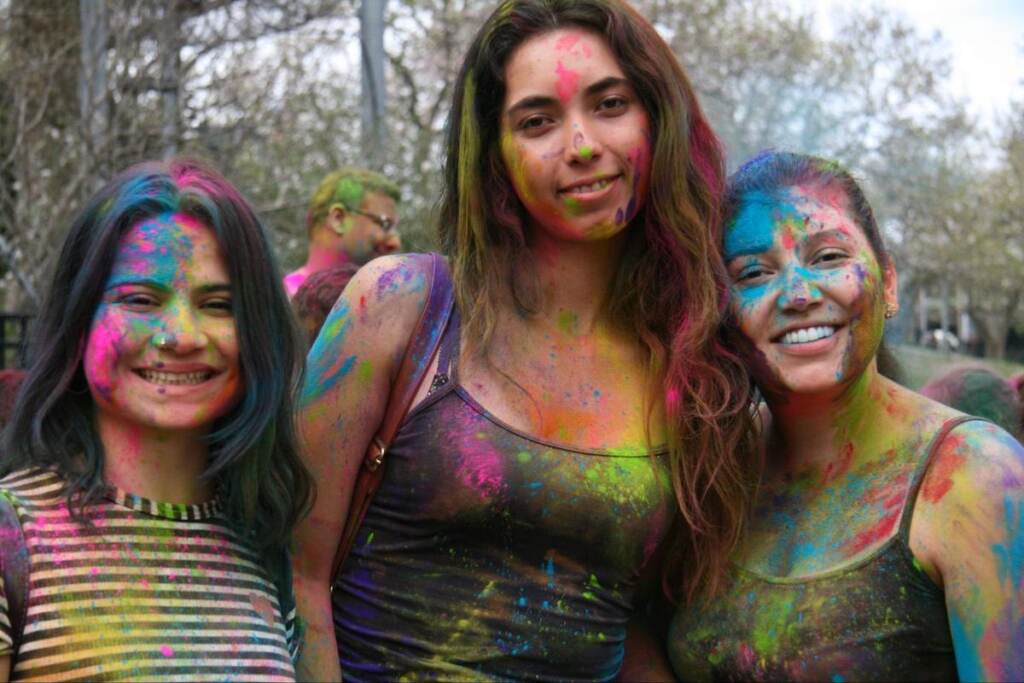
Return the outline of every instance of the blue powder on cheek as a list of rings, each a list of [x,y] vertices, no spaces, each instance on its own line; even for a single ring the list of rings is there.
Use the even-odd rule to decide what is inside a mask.
[[[724,254],[727,262],[741,255],[762,253],[770,250],[774,242],[775,223],[785,214],[796,214],[795,210],[790,204],[763,192],[755,191],[744,196],[739,212],[727,229],[724,240]]]

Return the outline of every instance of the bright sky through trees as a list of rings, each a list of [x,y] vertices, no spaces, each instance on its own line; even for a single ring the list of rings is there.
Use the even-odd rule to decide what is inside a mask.
[[[971,111],[989,123],[995,115],[1006,115],[1011,98],[1024,98],[1024,2],[1017,0],[888,0],[881,5],[904,15],[925,36],[939,30],[947,41],[953,57],[952,85],[955,93],[969,98]],[[789,0],[793,8],[815,11],[820,31],[830,36],[833,13],[847,11],[860,7],[862,3],[851,0]]]

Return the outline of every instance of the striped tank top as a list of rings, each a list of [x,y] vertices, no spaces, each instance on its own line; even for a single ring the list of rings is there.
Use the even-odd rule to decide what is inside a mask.
[[[0,561],[9,561],[11,553],[28,551],[29,564],[22,614],[9,615],[6,586],[0,593],[0,656],[12,655],[11,680],[55,680],[292,681],[295,677],[293,658],[297,650],[294,609],[282,616],[276,586],[266,568],[267,560],[256,555],[227,523],[216,501],[199,505],[157,503],[111,487],[102,500],[86,508],[87,525],[73,520],[66,505],[63,480],[52,470],[30,469],[14,472],[0,480],[0,504],[16,515],[3,515],[13,521],[0,530]],[[22,623],[20,638],[10,626]]]

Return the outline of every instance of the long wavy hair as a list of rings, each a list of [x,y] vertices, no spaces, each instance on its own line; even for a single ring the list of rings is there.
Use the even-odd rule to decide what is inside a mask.
[[[537,310],[536,280],[527,248],[527,212],[515,194],[499,151],[500,118],[505,94],[505,67],[513,50],[530,38],[565,26],[591,30],[604,37],[645,108],[651,124],[652,161],[649,196],[628,229],[627,244],[612,287],[608,313],[622,328],[636,331],[648,353],[652,384],[666,409],[673,488],[684,523],[674,539],[663,581],[667,593],[690,600],[703,589],[713,590],[747,516],[758,472],[752,410],[752,387],[740,360],[719,340],[718,331],[727,307],[727,274],[717,246],[720,238],[719,212],[724,175],[721,149],[682,67],[651,24],[626,3],[618,0],[507,0],[494,11],[477,34],[460,69],[447,134],[447,152],[439,228],[441,245],[450,259],[457,297],[468,331],[464,338],[480,340],[475,349],[485,349],[493,333],[500,294],[510,283],[515,304],[525,315]]]
[[[249,203],[224,177],[198,161],[174,160],[164,163],[143,163],[127,169],[98,192],[73,222],[58,259],[49,293],[34,327],[28,374],[22,385],[7,432],[0,468],[4,474],[28,466],[53,467],[67,483],[68,506],[79,519],[86,506],[99,499],[106,486],[103,477],[104,449],[94,423],[95,406],[82,368],[85,340],[118,251],[119,240],[135,224],[168,213],[182,213],[194,218],[212,230],[227,265],[230,277],[244,393],[236,408],[216,421],[208,437],[210,459],[204,478],[214,481],[228,519],[257,550],[285,549],[293,526],[310,505],[313,492],[311,478],[298,458],[292,408],[302,372],[301,347],[266,232]]]

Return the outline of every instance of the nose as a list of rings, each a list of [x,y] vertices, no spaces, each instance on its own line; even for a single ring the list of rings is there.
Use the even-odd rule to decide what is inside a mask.
[[[163,333],[172,337],[175,341],[172,347],[176,353],[183,354],[205,347],[210,340],[202,328],[199,314],[190,302],[173,302],[168,305],[163,322]]]
[[[567,131],[568,140],[565,149],[565,160],[572,164],[585,164],[600,158],[603,151],[602,147],[588,129],[583,120],[580,118],[570,122]]]
[[[804,268],[798,266],[790,268],[784,279],[782,290],[777,300],[778,307],[783,310],[804,311],[821,301],[822,294],[812,274]]]

